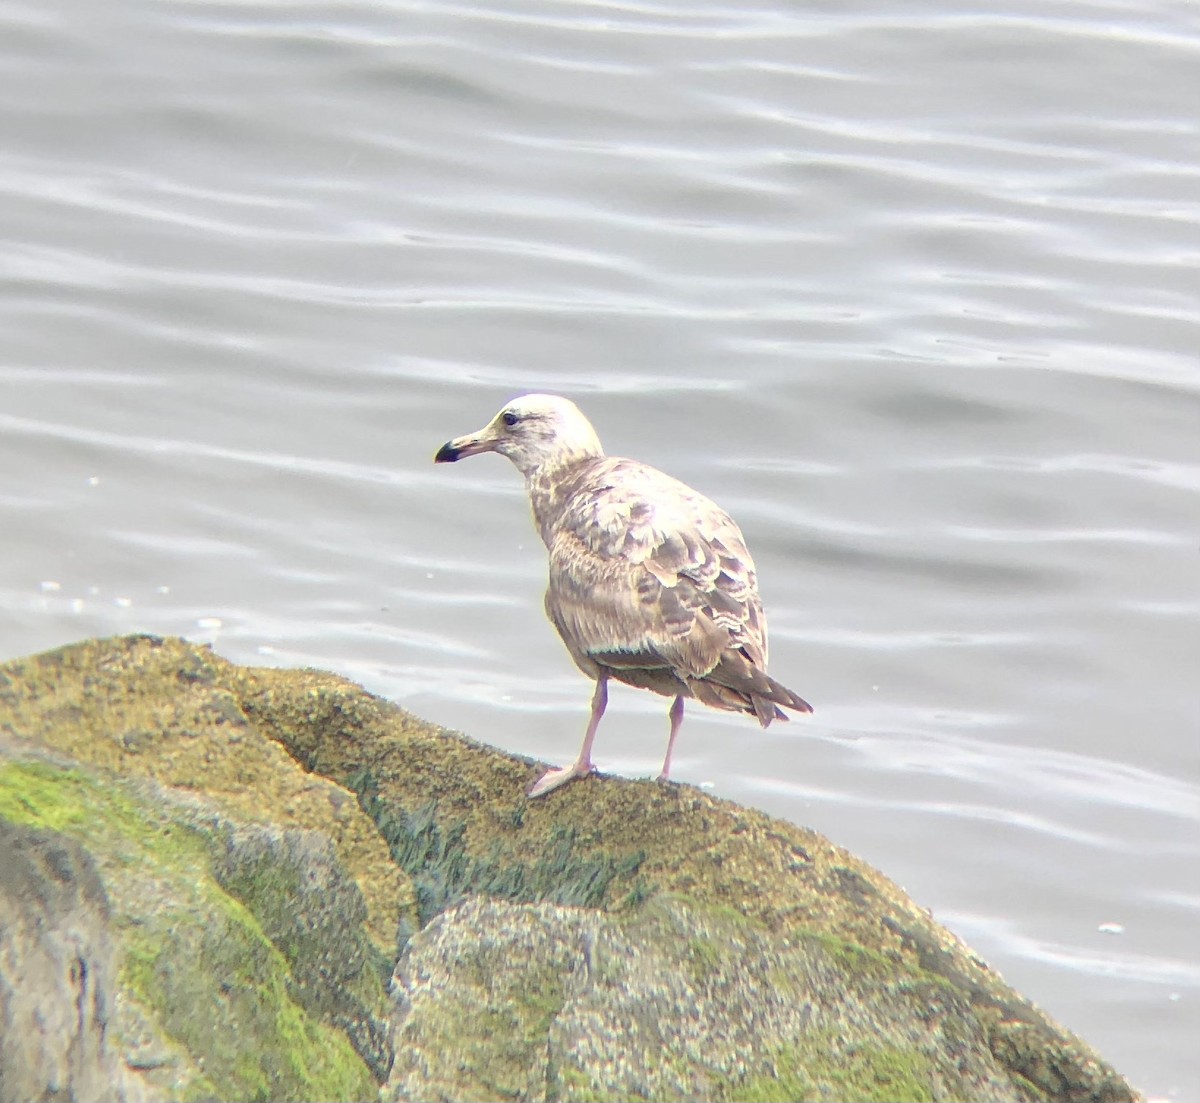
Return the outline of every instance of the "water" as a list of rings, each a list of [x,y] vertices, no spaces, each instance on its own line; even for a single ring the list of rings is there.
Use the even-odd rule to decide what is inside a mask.
[[[515,472],[495,456],[434,469],[432,452],[523,390],[565,391],[584,405],[611,451],[653,462],[711,495],[738,518],[756,555],[771,624],[772,672],[815,703],[816,715],[761,731],[747,719],[691,709],[676,752],[676,777],[819,829],[879,866],[972,943],[1009,981],[1091,1042],[1153,1098],[1199,1100],[1200,907],[1200,513],[1200,128],[1194,108],[1200,29],[1188,4],[1016,3],[980,12],[937,4],[820,6],[527,3],[521,5],[38,0],[0,5],[0,518],[0,655],[12,657],[89,636],[144,630],[207,640],[236,661],[335,669],[437,721],[559,764],[575,755],[590,694],[539,611],[545,565]],[[633,776],[656,772],[666,738],[665,700],[616,688],[596,746],[601,767]]]

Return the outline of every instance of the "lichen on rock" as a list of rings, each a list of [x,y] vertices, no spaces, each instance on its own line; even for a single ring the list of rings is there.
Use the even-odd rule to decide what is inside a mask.
[[[1011,1078],[982,1041],[967,999],[934,983],[936,1000],[919,978],[892,970],[862,981],[855,952],[824,938],[783,936],[729,909],[706,907],[685,898],[662,895],[628,913],[472,899],[443,914],[415,938],[397,969],[397,1058],[383,1098],[396,1101],[434,1098],[783,1100],[790,1099],[922,1100],[943,1099],[1007,1100],[1013,1098]],[[430,1062],[426,1055],[464,1046],[472,1059],[447,1082],[448,1064]],[[484,1019],[480,1008],[505,1009],[502,1021]]]

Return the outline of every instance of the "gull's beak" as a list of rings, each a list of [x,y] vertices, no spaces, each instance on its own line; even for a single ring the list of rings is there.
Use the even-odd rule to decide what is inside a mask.
[[[497,439],[491,424],[478,432],[452,439],[440,447],[434,458],[434,463],[444,463],[455,462],[459,459],[495,450]]]

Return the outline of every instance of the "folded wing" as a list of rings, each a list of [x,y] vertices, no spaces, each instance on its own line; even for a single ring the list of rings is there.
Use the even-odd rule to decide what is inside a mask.
[[[778,705],[811,712],[806,702],[766,675],[767,631],[752,560],[737,524],[709,499],[657,470],[628,460],[599,459],[563,505],[549,535],[550,574],[546,610],[578,664],[591,675],[599,669],[617,679],[665,694],[693,696],[714,707],[753,713],[764,726],[785,715]]]

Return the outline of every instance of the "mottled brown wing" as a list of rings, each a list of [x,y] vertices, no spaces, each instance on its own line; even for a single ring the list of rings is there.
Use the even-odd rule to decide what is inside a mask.
[[[701,678],[717,668],[726,652],[733,651],[754,667],[765,669],[767,652],[765,620],[756,587],[754,567],[738,527],[726,513],[694,490],[654,469],[630,460],[605,460],[565,503],[549,541],[550,573],[546,610],[578,662],[582,657],[618,669],[668,668],[683,678]]]

